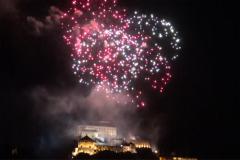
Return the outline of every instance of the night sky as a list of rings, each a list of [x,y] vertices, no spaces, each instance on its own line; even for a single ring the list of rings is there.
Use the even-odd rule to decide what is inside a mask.
[[[159,136],[150,132],[148,134],[156,137],[157,144],[161,152],[166,155],[173,154],[207,158],[233,158],[240,157],[239,146],[239,116],[238,112],[239,102],[239,71],[238,52],[239,27],[237,16],[237,5],[229,2],[200,0],[195,1],[187,0],[120,0],[120,5],[131,11],[136,9],[146,13],[152,13],[170,20],[178,30],[182,39],[183,48],[180,52],[180,56],[173,66],[173,77],[163,94],[147,91],[148,107],[141,109],[137,109],[132,113],[138,122],[138,132],[144,132],[146,127],[158,128]],[[71,151],[71,141],[58,142],[61,138],[54,139],[54,134],[61,134],[63,125],[62,120],[78,119],[76,114],[62,114],[55,121],[44,116],[48,110],[45,106],[35,109],[42,104],[35,104],[34,95],[39,96],[38,90],[53,96],[62,97],[67,93],[71,93],[76,91],[85,96],[89,94],[90,90],[79,85],[71,70],[71,59],[69,55],[70,49],[63,41],[61,27],[54,25],[37,33],[26,18],[30,16],[42,21],[48,14],[49,7],[54,6],[64,11],[69,7],[71,1],[65,0],[34,0],[12,0],[6,1],[0,0],[0,31],[1,75],[1,132],[1,147],[0,158],[11,157],[11,151],[17,147],[20,156],[25,158],[48,157],[66,157]],[[81,115],[88,111],[81,108]]]

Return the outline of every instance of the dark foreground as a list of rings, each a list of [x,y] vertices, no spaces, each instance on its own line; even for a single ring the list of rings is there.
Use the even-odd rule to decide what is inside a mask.
[[[108,160],[108,159],[111,160],[115,159],[118,160],[126,160],[124,159],[133,160],[157,160],[159,159],[157,155],[155,154],[150,150],[141,150],[136,153],[132,153],[128,152],[124,153],[117,153],[110,151],[105,151],[99,152],[96,154],[91,156],[87,154],[80,154],[76,157],[72,158],[75,160]]]

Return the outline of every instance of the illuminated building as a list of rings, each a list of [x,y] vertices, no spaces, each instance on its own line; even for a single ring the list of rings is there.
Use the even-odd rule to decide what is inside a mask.
[[[184,157],[173,157],[173,160],[198,160],[196,158],[192,158]]]
[[[112,151],[117,153],[122,152],[122,147],[120,146],[111,146],[99,143],[98,143],[94,140],[87,136],[86,136],[82,138],[81,138],[78,143],[78,146],[77,146],[72,154],[73,156],[74,157],[81,153],[85,153],[91,155],[92,155],[98,152],[103,151]]]
[[[118,153],[122,152],[122,147],[120,146],[111,146],[101,145],[97,145],[97,147],[98,151],[97,149],[98,152],[103,151],[112,151]]]
[[[136,148],[151,148],[151,146],[149,142],[145,140],[134,140],[133,143],[134,143]]]
[[[78,145],[72,154],[74,158],[76,156],[80,153],[85,153],[91,155],[95,154],[101,151],[112,151],[117,153],[122,152],[127,152],[136,153],[136,149],[144,148],[148,148],[151,149],[151,146],[149,142],[145,140],[138,140],[134,139],[130,140],[127,142],[117,136],[117,128],[112,126],[108,126],[104,125],[105,126],[95,125],[79,125],[77,129],[77,137],[81,137],[78,143]]]
[[[78,128],[77,135],[81,137],[87,136],[95,140],[98,140],[102,142],[110,145],[114,145],[115,144],[108,144],[112,142],[115,142],[112,140],[117,139],[117,131],[116,127],[108,126],[89,125],[79,125]]]
[[[136,149],[135,144],[130,142],[131,143],[124,143],[120,146],[122,146],[122,152],[127,152],[136,153]]]
[[[78,155],[80,153],[85,153],[91,155],[92,155],[100,151],[105,151],[105,150],[109,151],[118,152],[122,152],[122,148],[121,146],[122,142],[122,138],[117,138],[117,128],[112,126],[102,125],[79,125],[77,129],[76,137],[80,137],[80,139],[77,146],[72,154],[74,156]]]
[[[80,153],[88,153],[86,154],[92,155],[96,153],[97,149],[96,142],[87,136],[84,137],[79,141],[78,146],[78,148],[77,146],[72,154],[74,156],[78,155]]]
[[[197,160],[197,158],[193,158],[183,157],[164,157],[160,156],[159,159],[160,160]]]

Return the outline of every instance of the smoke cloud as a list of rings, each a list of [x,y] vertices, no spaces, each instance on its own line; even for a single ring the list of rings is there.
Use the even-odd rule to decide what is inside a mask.
[[[107,98],[105,93],[97,90],[97,88],[93,88],[89,94],[83,96],[83,92],[76,89],[72,89],[67,91],[51,91],[48,89],[40,87],[33,90],[31,94],[32,99],[34,104],[34,111],[39,120],[43,121],[46,126],[45,127],[49,129],[47,136],[47,144],[44,140],[46,137],[43,136],[42,141],[39,146],[39,148],[44,148],[45,145],[54,147],[61,146],[60,144],[65,142],[69,143],[77,139],[77,126],[81,124],[97,123],[101,121],[105,121],[109,122],[114,125],[118,128],[118,135],[125,137],[134,136],[148,138],[156,143],[159,136],[159,128],[158,121],[153,119],[151,125],[147,127],[142,128],[142,119],[137,116],[137,108],[134,106],[126,105],[127,100],[128,102],[128,97],[122,94],[120,95],[113,95],[119,99],[121,103],[116,103],[116,101],[110,98]]]
[[[51,6],[48,12],[49,12],[48,17],[47,15],[43,21],[37,19],[37,18],[30,16],[27,17],[27,22],[31,25],[33,29],[33,33],[35,33],[37,35],[42,35],[40,34],[44,31],[53,29],[55,27],[60,24],[60,21],[61,17],[64,13],[58,8],[54,6]]]
[[[17,8],[18,0],[0,0],[0,15],[4,14],[15,13],[18,11]]]
[[[48,89],[40,87],[32,91],[31,96],[34,106],[34,114],[42,121],[47,123],[44,124],[50,125],[46,128],[50,128],[49,133],[54,134],[58,132],[56,138],[60,140],[72,140],[76,138],[77,125],[84,124],[95,123],[101,121],[106,121],[118,127],[118,131],[119,135],[134,134],[129,132],[134,132],[134,117],[132,117],[136,111],[136,107],[131,106],[124,104],[128,101],[128,97],[123,95],[113,95],[119,99],[120,103],[118,103],[114,100],[106,97],[105,93],[97,90],[97,88],[93,88],[90,93],[86,96],[83,95],[82,92],[75,89],[67,91],[49,91]]]

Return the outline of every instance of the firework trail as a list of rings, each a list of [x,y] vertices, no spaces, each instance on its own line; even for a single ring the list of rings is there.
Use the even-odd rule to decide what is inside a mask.
[[[166,85],[172,76],[170,62],[178,57],[178,52],[181,48],[180,43],[180,39],[177,32],[170,22],[152,15],[139,14],[136,10],[132,15],[127,15],[126,9],[118,9],[116,0],[72,0],[72,7],[63,16],[62,26],[65,31],[64,38],[67,44],[74,48],[71,54],[73,62],[72,68],[74,73],[78,78],[81,84],[92,86],[97,86],[100,91],[104,90],[108,96],[117,100],[114,94],[125,94],[131,99],[131,103],[134,103],[138,106],[145,106],[143,99],[143,93],[140,86],[136,86],[137,82],[143,82],[148,84],[154,89],[163,92]]]

